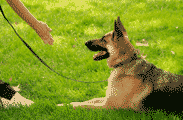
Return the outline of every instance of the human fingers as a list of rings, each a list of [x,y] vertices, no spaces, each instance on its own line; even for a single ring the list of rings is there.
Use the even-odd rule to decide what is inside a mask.
[[[47,26],[47,30],[50,32],[53,30]]]

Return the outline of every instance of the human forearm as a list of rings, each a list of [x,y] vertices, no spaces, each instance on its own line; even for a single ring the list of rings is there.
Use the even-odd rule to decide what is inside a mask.
[[[28,25],[34,29],[36,28],[36,27],[39,23],[39,22],[29,11],[24,5],[21,1],[17,0],[6,0],[7,2],[11,7],[22,19],[28,23]]]
[[[31,28],[32,27],[41,38],[44,42],[45,44],[49,43],[47,44],[53,45],[54,40],[53,39],[53,38],[49,32],[53,31],[51,30],[53,29],[49,28],[47,24],[41,21],[38,21],[29,11],[20,0],[6,0],[7,2],[10,6],[22,19],[28,23],[28,26],[29,24]]]

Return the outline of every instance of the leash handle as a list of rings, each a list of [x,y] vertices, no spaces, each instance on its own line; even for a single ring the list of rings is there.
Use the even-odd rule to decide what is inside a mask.
[[[63,77],[67,79],[68,79],[79,82],[90,83],[94,83],[107,81],[108,80],[94,82],[86,82],[73,79],[66,77],[62,75],[55,71],[51,68],[37,55],[32,49],[19,35],[9,21],[5,16],[3,11],[1,7],[1,4],[0,6],[0,10],[3,16],[13,29],[16,34],[26,46],[39,60],[47,67],[54,72]]]

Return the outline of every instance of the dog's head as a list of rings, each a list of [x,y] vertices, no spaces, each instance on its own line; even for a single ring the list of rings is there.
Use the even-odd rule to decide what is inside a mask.
[[[132,44],[131,44],[129,40],[125,29],[121,22],[119,17],[118,16],[117,23],[115,19],[114,26],[114,30],[106,34],[101,38],[100,39],[90,40],[85,43],[86,46],[92,51],[101,51],[93,56],[93,59],[97,61],[99,60],[106,59],[107,59],[108,65],[109,67],[113,67],[114,68],[118,66],[118,64],[125,64],[126,62],[130,62],[134,55],[134,48]]]

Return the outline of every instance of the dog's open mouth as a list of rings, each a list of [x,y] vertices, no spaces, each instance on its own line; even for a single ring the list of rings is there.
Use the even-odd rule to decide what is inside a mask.
[[[92,51],[101,51],[99,52],[93,56],[93,58],[96,62],[97,61],[108,58],[109,56],[109,52],[108,54],[107,49],[95,44],[95,41],[94,43],[95,40],[92,41],[87,41],[85,44],[88,48],[89,49]]]
[[[102,52],[99,52],[93,56],[93,59],[97,61],[100,60],[105,59],[109,57],[109,53],[105,51],[100,51]]]

